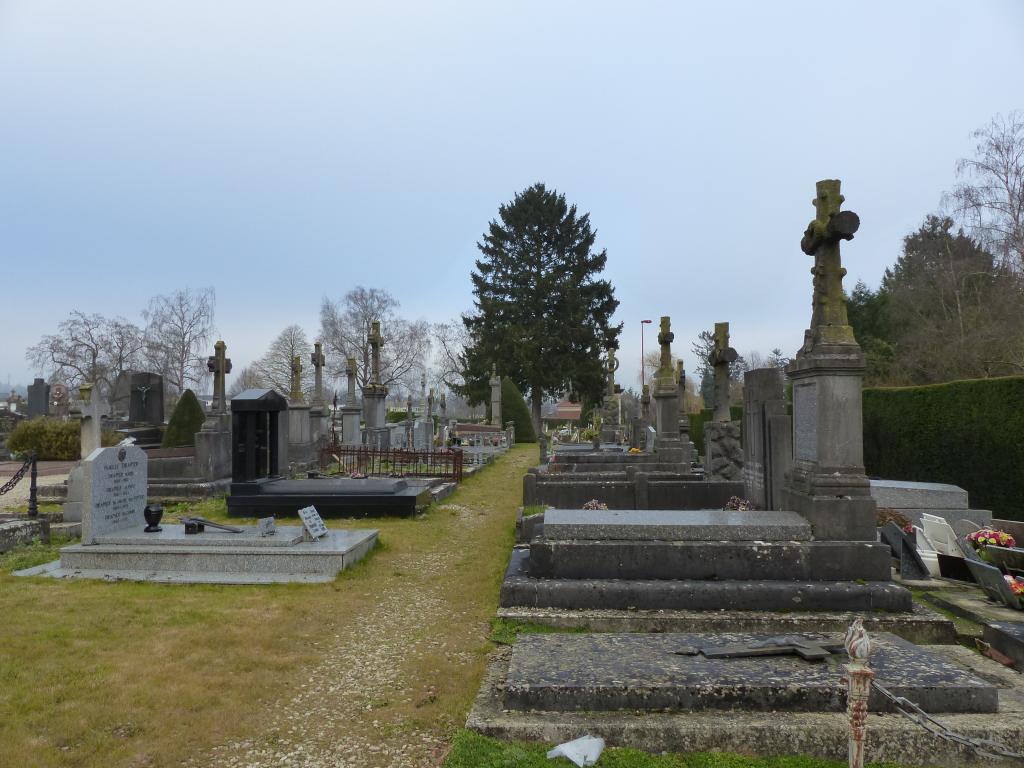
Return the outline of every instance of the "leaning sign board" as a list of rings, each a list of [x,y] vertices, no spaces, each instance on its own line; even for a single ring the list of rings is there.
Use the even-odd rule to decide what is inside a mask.
[[[314,506],[310,506],[297,511],[307,532],[315,540],[328,533],[328,530],[318,512]]]
[[[85,485],[82,521],[82,544],[92,544],[97,537],[114,531],[135,528],[141,530],[146,526],[143,513],[147,500],[147,456],[143,450],[133,445],[120,445],[112,447],[95,449],[82,463]]]

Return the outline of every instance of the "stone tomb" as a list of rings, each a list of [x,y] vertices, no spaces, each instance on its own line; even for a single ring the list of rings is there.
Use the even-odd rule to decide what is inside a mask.
[[[429,504],[432,498],[430,489],[425,485],[412,484],[404,479],[380,478],[375,477],[361,479],[338,477],[294,480],[279,478],[252,484],[242,492],[236,490],[241,485],[233,485],[231,494],[227,499],[229,515],[252,517],[261,517],[269,515],[295,515],[299,509],[313,505],[324,516],[357,517],[391,515],[410,516]]]

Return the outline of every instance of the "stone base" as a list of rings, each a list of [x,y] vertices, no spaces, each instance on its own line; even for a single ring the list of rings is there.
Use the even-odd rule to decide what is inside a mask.
[[[506,647],[492,656],[481,688],[467,720],[467,727],[484,735],[510,740],[557,744],[587,733],[600,736],[615,746],[635,748],[654,753],[723,751],[766,756],[808,755],[820,758],[846,761],[848,752],[849,724],[845,713],[788,713],[784,718],[769,712],[696,712],[674,713],[647,712],[640,718],[633,712],[516,712],[504,710],[501,695],[512,652]],[[1019,675],[961,646],[928,648],[948,661],[1000,682],[998,714],[950,714],[942,716],[942,722],[957,732],[997,741],[1016,751],[1024,751],[1024,693]],[[889,714],[868,714],[866,726],[867,761],[950,768],[991,766],[993,761],[938,739],[915,723]]]
[[[412,484],[408,481],[383,478],[351,479],[346,477],[308,480],[272,480],[249,484],[232,484],[231,493],[226,499],[229,516],[264,517],[270,515],[295,515],[299,509],[312,505],[316,507],[321,516],[359,517],[389,515],[410,516],[431,503],[431,494],[428,484]]]
[[[500,592],[500,607],[505,608],[532,608],[638,610],[741,611],[885,611],[908,612],[913,608],[910,591],[888,581],[674,580],[595,578],[548,578],[531,575],[529,550],[517,548],[513,551]]]
[[[592,632],[632,632],[655,633],[677,632],[696,633],[725,633],[748,632],[777,634],[819,632],[844,633],[856,617],[861,616],[869,633],[889,632],[915,644],[950,645],[957,643],[957,629],[950,619],[915,602],[911,613],[808,611],[778,613],[751,611],[725,611],[578,609],[510,607],[497,610],[498,618],[518,623]]]
[[[741,430],[739,422],[709,422],[704,425],[705,447],[705,473],[708,478],[714,480],[743,481],[743,453],[741,441]]]
[[[686,541],[716,542],[731,541],[785,542],[808,541],[811,537],[811,529],[807,521],[794,513],[781,511],[747,512],[716,510],[578,510],[550,509],[545,511],[545,537],[550,540],[567,540],[571,539],[679,542]]]
[[[821,540],[864,541],[877,541],[877,507],[872,497],[857,497],[811,496],[786,488],[783,492],[785,508],[795,511],[810,522],[813,528],[815,538]]]
[[[50,528],[49,520],[42,518],[31,518],[20,516],[0,517],[0,554],[18,546],[40,539],[45,542],[49,542]]]
[[[822,661],[807,661],[793,655],[734,658],[709,658],[702,653],[723,647],[767,642],[779,636],[741,633],[713,634],[579,634],[521,634],[515,644],[505,682],[504,707],[509,710],[580,711],[640,710],[657,711],[740,710],[770,712],[845,712],[846,703],[843,665],[850,662],[843,647],[843,634],[813,633],[781,636],[782,640],[811,642],[837,649]],[[892,634],[873,633],[871,663],[877,681],[897,696],[908,698],[930,713],[996,713],[999,700],[996,686]],[[873,689],[868,705],[871,712],[895,712],[890,702]]]
[[[331,530],[317,541],[302,541],[302,528],[292,526],[280,527],[274,537],[260,538],[252,527],[239,535],[212,530],[199,534],[185,535],[184,526],[164,524],[162,533],[146,534],[140,530],[120,531],[99,537],[96,544],[68,546],[62,549],[59,566],[20,572],[16,575],[44,575],[62,578],[101,578],[111,580],[180,581],[221,583],[266,583],[274,581],[313,580],[331,580],[341,571],[363,558],[376,544],[377,530]]]

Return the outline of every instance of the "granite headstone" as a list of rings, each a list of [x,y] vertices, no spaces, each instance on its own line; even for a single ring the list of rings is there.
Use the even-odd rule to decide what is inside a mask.
[[[82,544],[93,544],[97,537],[119,530],[137,528],[141,532],[146,525],[143,512],[147,502],[147,456],[143,450],[133,445],[120,445],[94,450],[83,462],[84,488],[82,514]]]

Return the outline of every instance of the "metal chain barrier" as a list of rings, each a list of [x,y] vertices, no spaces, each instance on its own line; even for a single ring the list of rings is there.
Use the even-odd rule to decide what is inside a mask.
[[[0,487],[0,496],[4,495],[14,488],[25,475],[35,461],[35,455],[31,455],[10,479]]]
[[[942,739],[965,747],[984,757],[1024,760],[1024,754],[1015,752],[992,740],[969,737],[955,732],[923,711],[918,705],[905,698],[895,695],[876,681],[871,681],[872,687],[893,704],[897,711],[935,736]]]

